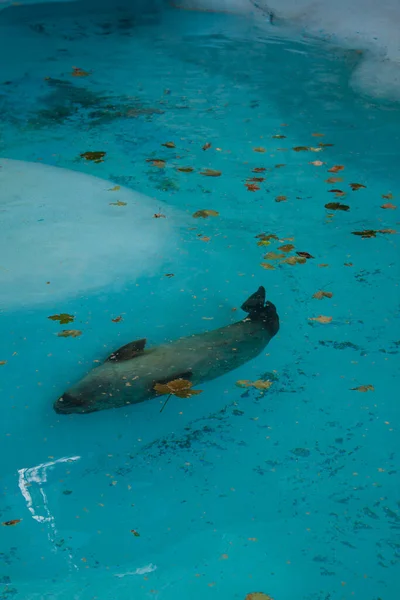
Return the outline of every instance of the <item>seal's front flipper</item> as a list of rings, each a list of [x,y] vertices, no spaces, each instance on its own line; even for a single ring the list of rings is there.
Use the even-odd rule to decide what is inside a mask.
[[[146,343],[146,339],[141,339],[129,343],[119,349],[111,354],[105,361],[112,361],[119,362],[132,359],[143,354]]]
[[[241,307],[243,311],[252,314],[256,314],[261,312],[264,308],[266,296],[266,292],[264,287],[260,285],[259,289],[246,300]]]

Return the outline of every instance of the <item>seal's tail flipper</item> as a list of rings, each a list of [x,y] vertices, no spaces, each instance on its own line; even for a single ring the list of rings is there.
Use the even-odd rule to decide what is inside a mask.
[[[260,313],[264,309],[266,296],[266,292],[264,287],[260,285],[259,289],[246,300],[241,307],[243,311],[251,314],[255,314]]]

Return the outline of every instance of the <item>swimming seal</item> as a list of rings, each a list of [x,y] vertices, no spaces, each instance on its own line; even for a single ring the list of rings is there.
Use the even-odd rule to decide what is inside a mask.
[[[248,315],[245,319],[224,327],[203,333],[181,338],[169,343],[146,350],[146,339],[134,341],[122,347],[110,355],[101,366],[95,368],[79,382],[64,393],[54,404],[55,411],[60,414],[79,413],[87,413],[139,403],[157,396],[154,386],[158,383],[165,383],[180,378],[189,380],[195,385],[214,379],[242,365],[257,356],[262,351],[279,329],[279,319],[275,306],[266,299],[265,287],[260,287],[241,307]]]

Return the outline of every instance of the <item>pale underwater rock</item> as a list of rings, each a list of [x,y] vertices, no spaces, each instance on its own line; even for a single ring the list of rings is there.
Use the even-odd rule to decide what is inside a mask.
[[[2,309],[37,303],[52,303],[56,300],[81,295],[95,289],[107,286],[121,286],[142,276],[158,275],[170,260],[179,243],[179,226],[187,222],[189,217],[159,201],[123,187],[112,190],[114,186],[112,182],[70,170],[34,163],[0,158],[0,216],[2,232],[0,239],[0,305]],[[155,214],[166,215],[156,219]]]

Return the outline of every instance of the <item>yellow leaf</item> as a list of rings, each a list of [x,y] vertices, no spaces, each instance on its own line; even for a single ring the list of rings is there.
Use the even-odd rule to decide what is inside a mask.
[[[146,159],[146,162],[149,162],[153,164],[151,165],[159,168],[165,168],[166,164],[165,160],[161,159]]]
[[[218,212],[214,210],[207,209],[203,209],[203,210],[196,211],[193,215],[194,218],[207,218],[210,216],[215,216],[213,217],[219,216],[219,212]]]
[[[257,147],[253,148],[254,151],[260,153],[265,153],[266,151],[267,150],[263,147]]]
[[[332,298],[333,296],[334,295],[330,292],[328,292],[320,290],[313,295],[313,298],[318,299],[328,298]]]
[[[8,363],[7,362],[6,360],[2,360],[1,362],[0,360],[0,366],[2,366]]]
[[[282,202],[287,200],[287,196],[283,195],[279,195],[281,196],[277,196],[275,199],[276,202]]]
[[[261,262],[263,263],[260,263],[260,267],[261,265],[264,269],[269,270],[274,270],[275,268],[274,266],[268,263],[264,262]]]
[[[82,331],[78,330],[64,330],[58,333],[58,337],[79,337],[82,333]]]
[[[48,317],[48,319],[55,321],[59,321],[60,324],[66,324],[74,321],[75,317],[66,313],[63,313],[54,315]]]
[[[305,257],[297,256],[293,256],[285,259],[283,262],[292,265],[301,264],[305,264],[307,260]]]
[[[287,253],[294,249],[295,247],[294,245],[290,244],[286,244],[277,248],[279,249],[277,250],[281,250],[283,252]]]
[[[188,398],[192,396],[200,394],[203,390],[192,390],[191,388],[193,384],[189,381],[182,379],[178,379],[167,383],[168,384],[155,384],[154,389],[156,391],[160,394],[169,394],[174,395],[178,397],[184,398]]]
[[[204,176],[214,177],[218,177],[222,174],[221,171],[210,169],[206,169],[203,171],[199,173]]]
[[[277,260],[283,258],[285,258],[285,254],[281,253],[276,253],[272,251],[270,252],[268,252],[264,257],[264,259],[269,260]]]
[[[365,392],[363,393],[370,391],[374,391],[374,386],[370,384],[366,385],[362,385],[354,388],[351,388],[351,390],[356,391]]]
[[[312,318],[309,318],[309,320],[318,322],[324,324],[330,323],[332,320],[332,318],[333,317],[320,315],[320,316]]]
[[[175,143],[173,142],[165,142],[167,143],[163,143],[162,146],[169,148],[175,148]]]
[[[120,190],[120,187],[122,186],[116,185],[114,187],[109,189],[108,191],[116,191]]]

